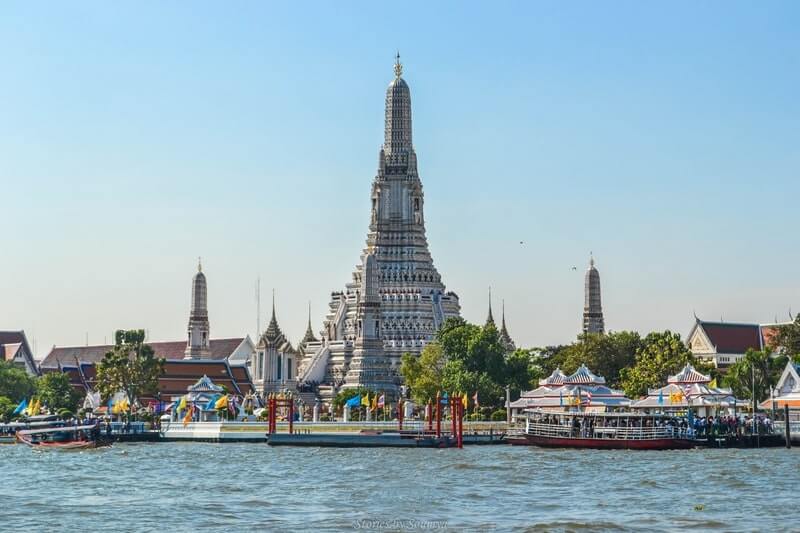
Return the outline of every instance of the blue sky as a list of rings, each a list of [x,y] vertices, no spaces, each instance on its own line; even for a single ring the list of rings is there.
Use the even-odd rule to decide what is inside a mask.
[[[432,254],[447,286],[459,294],[466,319],[484,321],[487,286],[492,285],[496,309],[505,298],[508,326],[520,345],[571,342],[581,323],[583,272],[592,250],[602,277],[606,325],[611,329],[688,331],[694,310],[702,318],[766,322],[800,310],[796,219],[800,161],[800,6],[795,2],[612,2],[402,3],[245,3],[179,2],[94,3],[5,3],[0,21],[0,188],[3,192],[3,260],[0,264],[0,328],[26,330],[42,356],[52,346],[103,342],[118,327],[143,327],[154,341],[184,338],[191,278],[201,255],[208,278],[211,327],[214,338],[256,332],[254,281],[261,276],[264,323],[274,286],[280,323],[294,342],[303,334],[308,301],[318,330],[332,291],[344,288],[364,244],[369,213],[369,190],[382,140],[383,101],[395,50],[400,51],[412,93],[415,144],[426,195],[426,221]]]

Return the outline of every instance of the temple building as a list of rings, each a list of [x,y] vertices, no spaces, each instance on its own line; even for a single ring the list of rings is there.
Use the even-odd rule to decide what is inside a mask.
[[[749,349],[760,350],[768,347],[777,350],[772,341],[780,326],[789,324],[792,322],[763,324],[753,323],[741,323],[705,321],[695,316],[695,322],[686,338],[686,344],[696,358],[703,361],[713,363],[715,367],[725,370],[731,365],[744,356]]]
[[[585,275],[585,301],[583,317],[583,333],[598,333],[603,334],[605,330],[601,301],[601,290],[599,273],[595,266],[594,258],[590,256],[590,263]]]
[[[259,393],[263,395],[285,389],[294,389],[296,384],[298,360],[299,355],[285,336],[277,322],[274,299],[273,295],[272,315],[269,324],[258,341],[254,358],[248,363],[252,372],[254,385]]]
[[[38,368],[35,362],[33,353],[29,345],[24,331],[0,331],[0,359],[6,362],[24,369],[30,375],[35,376],[39,374]]]
[[[685,411],[691,405],[694,415],[703,417],[721,414],[732,414],[737,407],[742,408],[747,406],[748,402],[744,400],[737,400],[730,388],[721,388],[712,383],[711,377],[697,371],[692,365],[687,363],[680,372],[668,378],[666,386],[654,389],[649,389],[646,397],[632,403],[630,408],[638,410],[667,412],[672,411]]]
[[[225,385],[232,394],[248,394],[253,388],[249,371],[246,365],[256,348],[249,336],[234,338],[211,339],[210,334],[207,304],[207,280],[199,264],[198,272],[193,276],[187,340],[146,343],[153,349],[155,356],[166,360],[165,373],[159,380],[159,393],[165,398],[171,395],[185,393],[187,386],[196,382],[204,375],[208,375],[218,384]],[[67,374],[73,387],[80,392],[93,391],[96,384],[96,365],[115,345],[59,347],[54,346],[38,366],[42,373],[63,372]]]
[[[417,167],[417,160],[412,141],[412,123],[410,89],[403,77],[398,54],[394,67],[395,76],[386,90],[384,142],[380,150],[377,173],[372,184],[369,230],[363,254],[343,292],[333,292],[319,341],[308,341],[304,347],[305,356],[300,369],[299,382],[317,384],[318,395],[329,400],[340,388],[365,386],[394,396],[401,381],[398,370],[403,353],[419,354],[447,318],[461,316],[458,295],[447,291],[433,263],[426,239],[423,190]]]
[[[787,405],[796,413],[798,408],[800,408],[800,365],[790,360],[787,364],[772,393],[771,397],[761,403],[759,408],[766,409],[784,409]]]
[[[531,391],[523,392],[518,400],[511,402],[512,421],[524,410],[534,409],[555,412],[563,412],[573,410],[588,412],[608,412],[629,406],[631,401],[624,396],[623,392],[608,387],[603,377],[593,374],[585,365],[581,365],[573,374],[567,376],[559,369],[554,370],[551,375],[539,381],[539,387]]]

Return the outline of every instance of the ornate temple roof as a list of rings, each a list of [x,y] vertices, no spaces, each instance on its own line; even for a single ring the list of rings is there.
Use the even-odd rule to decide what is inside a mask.
[[[192,385],[187,389],[191,392],[221,392],[225,389],[223,387],[215,384],[213,382],[208,376],[204,374],[195,384]]]
[[[539,386],[560,385],[564,384],[567,377],[560,369],[561,368],[556,368],[548,377],[539,380]]]
[[[598,385],[605,384],[605,378],[594,374],[583,364],[574,373],[565,379],[565,384],[594,384]]]
[[[262,334],[259,342],[259,346],[262,342],[266,346],[275,346],[279,351],[286,352],[293,352],[294,350],[291,345],[291,344],[286,338],[277,322],[275,308],[274,294],[273,296],[272,313],[271,318],[266,330]]]
[[[502,342],[507,352],[514,352],[516,348],[515,344],[507,330],[505,318],[504,307],[504,302],[503,300],[502,309],[501,328],[499,333],[501,342]]]
[[[719,322],[709,322],[701,320],[698,318],[694,327],[688,338],[691,338],[696,328],[700,328],[714,347],[717,353],[740,354],[744,353],[749,349],[762,349],[762,338],[761,329],[758,324],[733,323]]]
[[[711,380],[710,376],[705,375],[699,372],[688,362],[683,369],[677,374],[668,378],[668,383],[682,384],[689,383],[709,383]]]
[[[309,304],[308,320],[307,329],[303,338],[300,343],[300,346],[304,347],[306,345],[311,342],[318,342],[318,339],[314,336],[311,320],[311,309]]]

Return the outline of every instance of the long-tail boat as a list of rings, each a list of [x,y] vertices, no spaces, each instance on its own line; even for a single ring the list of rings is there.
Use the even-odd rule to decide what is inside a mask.
[[[29,446],[44,449],[78,450],[97,447],[105,444],[100,438],[100,432],[97,424],[90,425],[57,427],[53,428],[20,430],[16,435],[18,441]]]

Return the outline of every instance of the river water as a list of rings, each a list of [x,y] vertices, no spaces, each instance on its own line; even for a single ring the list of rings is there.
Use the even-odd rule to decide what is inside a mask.
[[[33,531],[160,531],[391,530],[433,529],[446,525],[446,530],[553,530],[571,531],[700,529],[726,531],[781,531],[797,529],[796,504],[800,480],[800,449],[704,450],[657,452],[548,450],[529,447],[473,446],[462,449],[350,449],[270,448],[263,444],[141,443],[81,452],[38,451],[19,445],[1,446],[0,531],[6,526]]]

